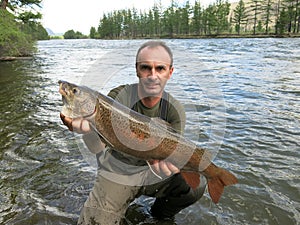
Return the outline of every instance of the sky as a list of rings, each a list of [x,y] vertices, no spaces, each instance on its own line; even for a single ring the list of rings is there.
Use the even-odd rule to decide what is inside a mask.
[[[43,27],[51,29],[55,33],[64,33],[67,31],[72,29],[76,31],[82,32],[84,34],[88,35],[92,26],[98,27],[101,16],[106,12],[110,12],[114,10],[130,8],[134,7],[138,9],[148,9],[152,7],[159,0],[43,0],[41,12],[43,16],[42,21]],[[202,6],[205,6],[216,1],[217,0],[200,0]],[[171,1],[172,0],[161,0],[162,6],[169,6]],[[185,3],[187,0],[178,0],[177,2]],[[193,0],[189,1],[192,5]]]

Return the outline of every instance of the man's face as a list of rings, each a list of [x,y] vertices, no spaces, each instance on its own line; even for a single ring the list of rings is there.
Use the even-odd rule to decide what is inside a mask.
[[[167,51],[163,47],[159,46],[158,47],[152,48],[147,47],[141,50],[137,58],[137,65],[136,67],[137,75],[140,79],[139,80],[142,90],[144,97],[153,96],[159,96],[162,92],[167,82],[170,78],[173,72],[173,68],[171,64],[171,59]]]

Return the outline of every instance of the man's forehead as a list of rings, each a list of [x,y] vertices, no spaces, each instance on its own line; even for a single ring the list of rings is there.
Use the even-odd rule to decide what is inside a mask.
[[[171,58],[168,53],[163,47],[159,46],[152,48],[147,47],[141,50],[137,58],[137,62],[141,63],[142,62],[154,62],[166,64],[170,64],[171,62]]]
[[[157,65],[166,65],[166,66],[170,65],[170,62],[164,61],[150,60],[146,60],[148,61],[139,61],[137,62],[141,65],[154,65],[152,64]]]

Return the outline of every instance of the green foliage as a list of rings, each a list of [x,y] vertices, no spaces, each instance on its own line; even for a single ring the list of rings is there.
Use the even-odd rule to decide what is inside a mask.
[[[266,3],[262,5],[262,18],[264,22],[265,20],[265,33],[269,33],[269,26],[272,22],[271,18],[273,9],[274,1],[275,0],[267,0],[264,2]]]
[[[96,38],[97,32],[96,33],[96,28],[95,27],[91,27],[90,32],[89,38],[90,37],[92,39]]]
[[[251,3],[249,7],[251,13],[248,14],[251,15],[251,18],[249,19],[253,20],[253,33],[255,36],[257,29],[258,21],[258,17],[260,17],[260,15],[262,12],[261,8],[262,6],[262,0],[251,0]]]
[[[49,39],[48,35],[46,31],[42,25],[38,22],[42,16],[38,11],[37,13],[36,7],[40,7],[41,0],[0,0],[1,5],[0,14],[0,57],[9,56],[28,56],[33,54],[35,50],[35,41],[40,40]]]
[[[64,39],[64,37],[62,36],[50,36],[50,39]]]
[[[247,16],[245,4],[243,0],[240,0],[238,3],[238,4],[234,10],[233,22],[235,23],[235,24],[236,31],[239,35],[241,30],[242,25],[246,23],[247,21]]]
[[[282,10],[278,19],[276,23],[276,33],[282,35],[287,28],[288,30],[288,26],[289,22],[288,24],[289,19],[288,14],[285,10]]]
[[[0,57],[9,56],[26,56],[31,55],[34,51],[35,49],[33,41],[31,36],[21,31],[18,23],[15,22],[15,20],[14,16],[7,11],[3,9],[0,9]]]
[[[64,39],[81,39],[88,38],[80,32],[77,31],[76,33],[74,30],[67,30],[69,31],[65,32],[63,36],[64,36]]]
[[[92,32],[90,36],[94,38],[112,39],[125,38],[176,38],[212,35],[227,34],[236,32],[237,35],[244,34],[248,34],[251,30],[253,35],[272,32],[277,33],[275,29],[279,26],[284,29],[280,31],[284,33],[288,32],[299,33],[300,25],[300,0],[240,0],[235,9],[230,10],[230,5],[227,0],[217,0],[206,8],[201,7],[201,0],[195,0],[192,6],[188,0],[184,3],[178,4],[176,0],[171,0],[169,6],[164,8],[159,4],[155,4],[152,8],[147,11],[138,11],[136,8],[119,10],[103,14],[96,33]],[[280,16],[282,11],[285,11],[287,19]]]
[[[100,38],[116,38],[125,37],[129,38],[150,37],[179,37],[193,35],[193,34],[200,35],[215,33],[220,33],[229,27],[228,19],[229,9],[228,1],[218,0],[217,4],[211,5],[205,12],[200,5],[200,1],[195,1],[195,5],[193,7],[188,1],[180,7],[175,1],[171,1],[171,5],[164,10],[160,5],[155,4],[148,12],[142,12],[138,14],[136,9],[128,10],[116,11],[112,13],[104,14],[99,24],[98,31]]]
[[[48,40],[49,38],[49,36],[46,30],[40,23],[32,22],[27,22],[29,23],[24,23],[20,24],[21,31],[25,33],[30,36],[31,36],[32,40]]]

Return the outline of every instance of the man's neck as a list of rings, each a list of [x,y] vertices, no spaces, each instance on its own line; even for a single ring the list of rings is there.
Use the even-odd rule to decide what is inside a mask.
[[[152,96],[150,97],[146,97],[141,99],[141,101],[143,104],[145,106],[149,108],[151,108],[155,106],[161,99],[161,96]]]
[[[159,94],[155,96],[150,96],[144,97],[145,95],[141,90],[139,86],[138,91],[138,95],[139,99],[141,99],[142,104],[147,107],[150,108],[154,107],[161,99],[162,95],[162,93]]]

